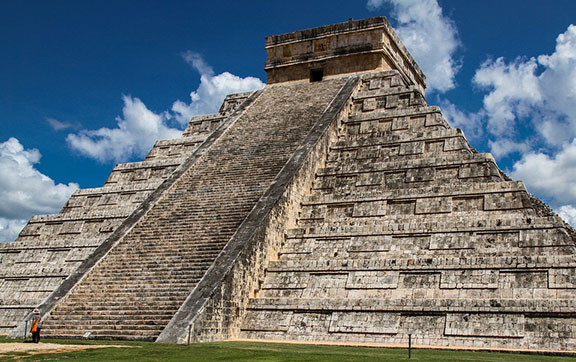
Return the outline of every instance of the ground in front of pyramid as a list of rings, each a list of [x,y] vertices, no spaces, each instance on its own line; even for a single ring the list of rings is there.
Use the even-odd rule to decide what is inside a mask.
[[[227,96],[218,114],[194,117],[180,139],[158,141],[144,161],[117,165],[103,187],[76,191],[59,214],[33,216],[15,242],[1,244],[0,333],[22,336],[33,307],[44,315],[44,335],[58,337],[147,340],[178,343],[235,339],[385,345],[407,344],[409,336],[416,345],[468,348],[576,351],[576,255],[574,230],[526,190],[521,181],[512,181],[499,169],[491,155],[475,151],[460,130],[449,127],[439,108],[425,103],[425,77],[385,18],[370,18],[274,36],[266,38],[268,85],[261,91]]]

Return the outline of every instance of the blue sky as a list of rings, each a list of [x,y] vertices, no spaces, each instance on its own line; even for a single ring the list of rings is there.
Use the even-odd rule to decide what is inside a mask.
[[[101,186],[116,162],[140,160],[156,138],[176,137],[190,115],[215,112],[224,94],[261,87],[265,81],[264,36],[345,21],[383,15],[388,17],[428,77],[427,103],[440,106],[453,125],[464,129],[469,141],[480,151],[493,152],[501,168],[525,182],[531,192],[545,200],[567,220],[576,224],[576,26],[576,2],[572,0],[552,0],[546,3],[531,0],[483,1],[439,0],[417,0],[271,1],[101,1],[0,1],[0,227],[0,240],[13,240],[31,214],[58,212],[74,189]]]

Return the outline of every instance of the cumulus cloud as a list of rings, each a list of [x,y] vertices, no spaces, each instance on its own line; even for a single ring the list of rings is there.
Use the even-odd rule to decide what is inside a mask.
[[[474,83],[490,92],[483,99],[484,109],[486,113],[489,132],[497,136],[513,133],[519,124],[532,120],[534,127],[548,144],[555,145],[569,141],[576,136],[576,68],[576,26],[570,25],[566,31],[557,37],[555,51],[550,55],[541,55],[537,57],[525,58],[518,58],[508,63],[502,58],[485,62],[477,71],[474,78]]]
[[[576,35],[576,26],[571,25],[556,38],[556,46],[553,54],[519,58],[507,62],[502,58],[485,62],[477,71],[474,78],[474,83],[487,92],[483,100],[482,112],[486,127],[493,139],[488,142],[492,152],[498,157],[503,157],[512,153],[517,153],[521,156],[513,165],[510,175],[525,182],[529,190],[539,197],[548,199],[552,207],[569,222],[575,225],[576,195],[576,117]]]
[[[242,78],[227,72],[216,75],[212,68],[207,64],[199,54],[191,52],[187,52],[182,55],[184,60],[201,75],[199,88],[189,94],[191,99],[189,103],[178,100],[173,103],[171,110],[158,113],[151,111],[139,98],[128,96],[123,96],[124,105],[121,117],[116,118],[117,128],[101,128],[97,130],[82,130],[75,134],[68,134],[67,141],[69,146],[84,155],[95,159],[101,162],[114,161],[126,161],[133,157],[143,157],[150,149],[156,140],[174,138],[179,137],[192,116],[217,112],[226,95],[233,93],[244,92],[262,88],[264,84],[259,79],[251,77]],[[171,124],[177,124],[171,128]]]
[[[399,23],[395,28],[401,39],[424,72],[427,78],[427,87],[429,91],[445,92],[455,87],[455,77],[460,67],[460,63],[453,58],[460,45],[456,28],[451,20],[443,15],[441,8],[436,0],[369,0],[367,5],[370,10],[375,10],[386,4],[392,5],[392,17]]]
[[[37,214],[53,213],[58,212],[71,195],[78,187],[76,183],[62,184],[56,184],[52,179],[38,171],[33,165],[40,162],[41,155],[39,151],[35,149],[26,150],[17,138],[11,138],[0,144],[0,194],[0,241],[14,240],[30,216]]]
[[[576,227],[576,207],[574,207],[570,205],[563,205],[557,209],[557,212],[560,217],[573,226]]]
[[[531,191],[541,196],[552,198],[557,206],[568,204],[576,204],[576,180],[574,176],[576,175],[576,138],[560,150],[557,154],[550,156],[542,152],[531,152],[524,154],[522,158],[514,164],[511,174],[512,177],[523,180]]]
[[[70,146],[84,155],[102,162],[126,160],[133,156],[143,157],[150,149],[156,140],[175,138],[181,134],[180,130],[168,127],[166,114],[157,114],[150,110],[146,106],[140,99],[129,96],[123,96],[124,106],[122,110],[122,117],[117,117],[117,128],[101,128],[97,130],[83,130],[76,134],[67,135],[67,141]]]
[[[532,109],[542,103],[542,93],[537,76],[535,74],[538,65],[536,59],[532,58],[526,61],[518,59],[507,65],[501,57],[493,61],[486,61],[477,71],[473,80],[475,84],[491,91],[482,99],[487,118],[489,132],[498,135],[513,132],[516,118],[529,116]]]
[[[523,154],[531,150],[531,147],[529,141],[523,142],[517,142],[507,138],[499,138],[495,140],[489,140],[488,143],[492,154],[497,158],[502,158],[511,154],[518,153]]]
[[[257,78],[251,77],[242,78],[227,72],[216,75],[211,67],[207,65],[200,55],[189,51],[182,55],[185,61],[201,75],[201,81],[198,89],[190,93],[190,102],[188,103],[178,100],[172,105],[172,111],[176,119],[179,123],[184,125],[188,123],[191,117],[199,115],[217,112],[226,95],[230,94],[255,90],[263,88],[265,84]]]

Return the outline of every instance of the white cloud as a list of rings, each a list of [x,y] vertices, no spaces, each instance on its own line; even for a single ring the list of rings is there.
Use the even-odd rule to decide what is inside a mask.
[[[499,138],[495,140],[489,140],[488,143],[492,154],[497,158],[501,158],[514,153],[518,153],[522,154],[531,151],[530,145],[528,141],[524,142],[516,142],[510,139],[506,138]]]
[[[70,128],[76,128],[77,126],[71,123],[67,122],[63,122],[53,118],[46,118],[46,122],[56,131],[58,131]]]
[[[400,37],[427,77],[427,88],[431,91],[445,92],[455,87],[455,77],[460,67],[459,62],[454,59],[454,54],[460,45],[456,28],[451,20],[444,16],[437,0],[369,0],[367,4],[369,9],[374,10],[385,4],[392,4],[392,15],[398,24],[395,28]]]
[[[523,155],[522,159],[514,164],[511,176],[525,182],[529,190],[537,195],[552,198],[552,207],[569,204],[576,205],[576,139],[567,144],[556,154],[552,157],[542,152],[530,152]]]
[[[55,184],[52,179],[38,171],[34,166],[41,158],[40,152],[35,149],[26,150],[16,138],[11,138],[0,144],[0,193],[0,241],[7,241],[15,238],[30,216],[41,213],[53,213],[58,212],[71,195],[78,187],[76,183],[62,184]]]
[[[576,208],[570,205],[564,205],[560,207],[557,210],[558,215],[567,222],[574,227],[576,227]]]
[[[200,55],[192,52],[183,53],[183,59],[201,74],[200,86],[190,94],[191,100],[188,104],[179,100],[173,103],[171,111],[166,111],[159,114],[152,112],[140,99],[129,96],[123,96],[124,105],[121,117],[117,117],[117,128],[101,128],[97,130],[83,130],[76,134],[68,134],[67,141],[70,146],[84,155],[95,159],[101,162],[112,161],[126,161],[133,157],[143,157],[151,148],[156,140],[174,138],[179,137],[192,116],[217,112],[226,95],[233,93],[243,92],[262,88],[264,84],[259,79],[251,77],[242,78],[226,72],[215,76],[211,67],[206,64]],[[172,128],[168,125],[176,121],[182,129]]]
[[[501,57],[493,61],[487,61],[478,69],[473,79],[474,83],[485,89],[489,89],[490,93],[484,97],[483,103],[488,121],[488,130],[495,135],[508,134],[514,130],[514,124],[518,117],[525,117],[529,115],[532,108],[543,100],[538,79],[535,73],[538,64],[534,58],[524,61],[519,59],[507,65]]]
[[[178,100],[172,105],[172,110],[177,121],[181,124],[186,125],[193,116],[212,113],[216,113],[225,97],[229,94],[255,90],[263,88],[266,85],[257,78],[251,77],[242,78],[227,72],[215,76],[212,68],[205,63],[201,56],[193,52],[187,52],[183,54],[183,59],[201,74],[201,81],[198,89],[190,93],[191,102],[188,103]]]
[[[126,160],[133,156],[142,157],[150,150],[156,140],[180,137],[181,131],[167,126],[167,118],[165,114],[157,114],[148,109],[140,99],[127,96],[123,96],[124,106],[122,110],[123,117],[116,117],[118,124],[117,128],[101,128],[97,130],[84,130],[77,134],[71,134],[67,135],[67,141],[72,148],[87,156],[102,162],[109,161],[119,161]]]
[[[576,135],[576,67],[576,26],[570,25],[566,31],[557,37],[555,51],[550,55],[542,55],[528,59],[518,58],[507,64],[502,57],[493,61],[487,61],[477,71],[473,81],[479,86],[489,90],[483,101],[488,123],[488,130],[494,135],[499,136],[512,134],[519,124],[531,119],[534,125],[534,129],[538,130],[544,141],[551,145],[559,145],[572,140]]]

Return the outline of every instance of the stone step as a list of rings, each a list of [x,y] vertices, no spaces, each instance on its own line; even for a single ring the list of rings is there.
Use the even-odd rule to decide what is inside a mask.
[[[413,312],[428,313],[432,312],[441,313],[464,313],[473,312],[496,313],[500,312],[511,313],[551,313],[572,314],[576,305],[576,301],[568,298],[552,300],[546,299],[501,299],[497,300],[489,299],[462,299],[446,298],[430,299],[426,298],[394,299],[375,299],[332,298],[321,297],[317,298],[264,298],[250,299],[247,310],[272,310],[293,311],[297,310],[301,312],[308,311],[321,311],[325,312],[336,311],[350,312],[355,311],[368,311]]]
[[[547,229],[560,228],[562,224],[558,217],[527,217],[521,212],[511,212],[507,214],[492,216],[482,213],[456,216],[434,215],[393,215],[383,216],[378,220],[371,220],[364,223],[359,221],[353,225],[325,225],[318,227],[288,229],[286,233],[288,238],[339,238],[343,236],[370,235],[394,235],[427,234],[466,232],[504,232],[524,230]]]
[[[388,146],[398,145],[406,143],[454,139],[460,141],[461,140],[467,145],[462,130],[450,128],[451,129],[433,130],[426,130],[416,133],[408,133],[381,135],[377,136],[367,134],[363,134],[338,140],[330,146],[330,152],[338,152],[350,150],[354,150],[365,147]]]
[[[424,157],[417,159],[393,162],[380,162],[376,161],[363,162],[359,162],[352,164],[322,168],[317,171],[316,176],[329,176],[333,175],[337,176],[352,175],[367,172],[396,172],[426,168],[445,168],[451,166],[466,166],[470,167],[476,164],[482,164],[487,163],[491,165],[490,172],[487,174],[483,172],[480,176],[501,176],[491,155],[487,153],[477,153],[465,157],[462,155],[449,155],[442,157]],[[457,177],[464,178],[474,176],[467,174],[466,170],[460,170]]]
[[[512,253],[504,256],[490,255],[476,255],[472,252],[467,255],[430,255],[420,254],[416,257],[408,257],[404,255],[381,256],[369,258],[365,255],[370,252],[358,253],[356,257],[347,256],[330,258],[324,257],[308,257],[305,253],[301,254],[299,259],[270,261],[267,271],[272,272],[308,272],[315,273],[338,272],[367,271],[434,271],[439,272],[449,270],[513,270],[518,273],[522,269],[530,271],[537,270],[547,272],[551,269],[558,269],[569,274],[569,270],[576,267],[576,257],[571,254],[561,255],[553,254],[536,256],[528,255],[519,255]]]
[[[352,193],[348,192],[340,192],[337,190],[330,194],[313,194],[304,198],[302,206],[328,205],[335,204],[389,200],[442,197],[449,196],[482,196],[486,194],[499,193],[522,192],[526,192],[524,184],[520,181],[501,181],[498,182],[457,183],[434,186],[427,186],[415,188],[396,189],[388,190],[375,189],[361,190]]]

